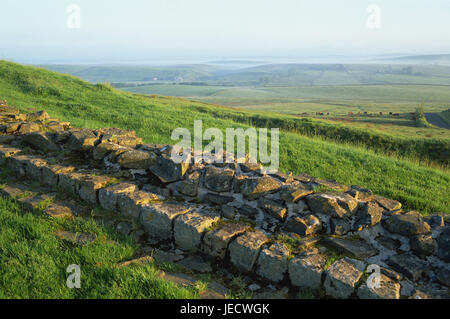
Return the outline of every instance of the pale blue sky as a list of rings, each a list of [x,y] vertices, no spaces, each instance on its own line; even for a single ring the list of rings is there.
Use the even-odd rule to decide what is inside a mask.
[[[0,0],[0,58],[12,59],[26,62],[95,62],[146,61],[155,58],[215,58],[261,56],[349,55],[361,56],[396,53],[450,53],[450,0],[347,0],[343,1],[329,0],[130,0]],[[366,27],[366,9],[371,2],[381,7],[381,29],[372,30]],[[81,7],[81,29],[68,29],[66,7],[73,2]]]

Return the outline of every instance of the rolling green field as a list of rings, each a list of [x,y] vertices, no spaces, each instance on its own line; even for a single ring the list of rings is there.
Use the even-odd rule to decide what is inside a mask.
[[[382,195],[400,200],[407,209],[415,209],[427,214],[440,211],[449,212],[450,173],[447,168],[437,164],[430,164],[412,155],[424,148],[435,147],[449,147],[436,140],[430,140],[398,139],[388,135],[371,135],[365,130],[359,130],[333,124],[327,125],[319,121],[298,119],[294,117],[243,111],[175,98],[139,95],[118,91],[106,85],[94,85],[71,76],[63,75],[37,68],[24,66],[1,61],[0,66],[0,96],[24,111],[45,109],[53,116],[71,122],[75,126],[95,128],[102,127],[117,127],[134,130],[148,143],[175,143],[170,138],[172,130],[177,127],[184,127],[192,129],[194,120],[203,119],[203,128],[216,127],[223,130],[229,127],[280,127],[280,171],[304,172],[322,178],[331,178],[346,184],[365,186]],[[397,147],[404,147],[406,155],[402,158],[394,152]],[[319,132],[314,135],[307,132]]]
[[[126,82],[141,83],[146,82],[157,83],[180,82],[207,82],[208,84],[234,86],[306,86],[388,84],[415,84],[438,85],[450,85],[450,66],[439,65],[372,64],[290,64],[269,64],[246,67],[234,67],[224,64],[217,65],[205,64],[176,65],[172,66],[142,66],[136,65],[104,66],[74,65],[43,65],[48,69],[77,76],[92,82]]]

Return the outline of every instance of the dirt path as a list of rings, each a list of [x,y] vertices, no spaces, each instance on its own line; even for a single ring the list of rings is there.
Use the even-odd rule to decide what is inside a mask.
[[[431,124],[432,124],[441,128],[450,129],[450,125],[443,120],[439,115],[438,113],[425,113],[426,120]]]

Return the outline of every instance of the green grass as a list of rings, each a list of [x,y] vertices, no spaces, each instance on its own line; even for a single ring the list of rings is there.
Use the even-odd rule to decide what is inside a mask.
[[[334,124],[343,124],[350,127],[363,128],[376,134],[387,134],[399,137],[423,139],[450,139],[450,130],[429,126],[419,130],[410,113],[414,113],[416,107],[423,102],[427,112],[440,112],[450,107],[450,91],[448,86],[415,85],[355,85],[291,87],[238,87],[234,86],[162,84],[128,87],[123,83],[124,87],[120,86],[121,90],[137,93],[154,94],[169,96],[185,97],[193,100],[224,105],[244,110],[287,114],[296,116],[316,118],[322,120],[335,121]],[[389,112],[400,113],[400,117],[389,116]],[[317,116],[315,112],[324,112],[326,116]],[[353,112],[355,116],[348,116],[348,112]],[[367,111],[371,116],[363,115]],[[378,114],[383,111],[382,117]]]
[[[419,161],[420,155],[436,146],[437,155],[447,144],[432,140],[425,143],[421,140],[395,138],[389,135],[377,135],[362,129],[358,130],[311,120],[302,120],[291,116],[235,110],[219,106],[173,98],[154,96],[136,95],[107,87],[93,85],[71,76],[63,75],[37,68],[23,66],[6,62],[0,62],[0,97],[24,111],[45,109],[52,116],[71,122],[74,126],[94,128],[105,127],[117,127],[134,130],[148,143],[175,143],[170,138],[173,128],[186,127],[192,131],[194,119],[203,119],[203,128],[216,127],[223,130],[229,127],[248,127],[252,125],[260,127],[280,127],[280,171],[304,172],[322,178],[332,178],[343,183],[368,187],[378,194],[400,200],[409,209],[416,209],[425,214],[436,212],[449,212],[450,202],[449,196],[450,176],[448,170],[436,164],[430,165]],[[404,148],[405,158],[401,158],[393,152],[400,148]]]
[[[157,278],[158,270],[153,264],[125,267],[118,267],[116,263],[132,259],[137,247],[135,242],[131,238],[118,234],[114,230],[98,224],[91,220],[87,221],[80,218],[72,219],[52,219],[40,211],[30,212],[24,212],[19,204],[9,199],[0,198],[0,223],[1,227],[0,238],[0,298],[130,298],[144,298],[149,299],[166,298],[197,298],[197,290],[176,287],[173,283]],[[65,230],[79,233],[83,232],[97,235],[97,240],[84,246],[79,246],[59,239],[55,234],[58,230]],[[70,264],[79,264],[81,271],[81,289],[69,289],[66,285],[67,276],[71,275],[65,271]]]
[[[449,109],[447,110],[446,110],[440,113],[441,118],[448,124],[450,125],[450,109]]]

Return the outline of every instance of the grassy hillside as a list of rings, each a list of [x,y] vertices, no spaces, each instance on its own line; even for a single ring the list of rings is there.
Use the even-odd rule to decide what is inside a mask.
[[[209,76],[216,68],[206,65],[184,65],[169,67],[128,66],[95,66],[73,65],[46,65],[43,67],[57,72],[70,74],[92,82],[142,82],[165,81],[171,82],[186,81],[192,81]]]
[[[152,264],[129,267],[117,267],[118,263],[132,259],[138,246],[129,238],[119,234],[112,229],[81,218],[71,219],[51,219],[41,211],[24,212],[19,204],[9,199],[0,198],[0,252],[0,298],[24,298],[28,299],[45,298],[65,299],[104,298],[127,298],[164,299],[172,298],[181,299],[198,297],[197,289],[178,287],[174,284],[158,277],[158,269]],[[95,241],[84,246],[79,246],[62,240],[55,235],[60,230],[89,233],[98,237]],[[69,289],[66,285],[67,276],[71,275],[65,271],[70,264],[79,264],[81,272],[81,289]]]
[[[450,109],[449,109],[447,110],[446,110],[440,113],[441,118],[448,124],[450,125]]]
[[[315,131],[325,131],[324,124],[313,120],[303,121],[293,117],[245,112],[182,99],[153,96],[136,95],[116,90],[104,85],[94,85],[71,76],[63,75],[37,68],[0,61],[0,97],[25,111],[44,109],[54,116],[64,120],[71,121],[73,125],[94,128],[109,126],[135,130],[146,142],[161,143],[173,143],[170,138],[172,130],[177,127],[186,127],[192,130],[194,119],[203,119],[203,128],[216,127],[223,130],[228,127],[247,127],[252,124],[261,127],[280,127],[282,131],[280,135],[280,171],[304,172],[323,178],[333,178],[348,185],[357,184],[370,188],[377,193],[400,200],[410,209],[417,209],[424,213],[449,212],[450,173],[445,169],[423,165],[412,159],[400,159],[395,156],[382,155],[382,149],[376,147],[374,151],[351,145],[355,136],[351,130],[334,125],[328,141],[318,137]],[[372,139],[377,141],[380,137],[369,134],[354,140],[362,144]],[[418,146],[411,142],[408,147],[421,149],[425,143]],[[389,138],[400,146],[406,141]],[[410,148],[408,156],[412,157],[414,153]],[[311,135],[306,131],[311,129]],[[362,129],[360,134],[366,134]],[[316,137],[301,135],[308,134]],[[350,134],[350,139],[345,138]]]

